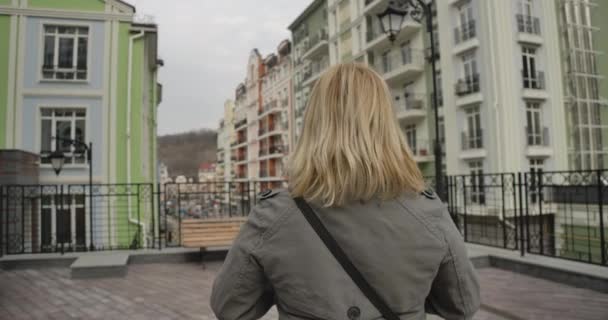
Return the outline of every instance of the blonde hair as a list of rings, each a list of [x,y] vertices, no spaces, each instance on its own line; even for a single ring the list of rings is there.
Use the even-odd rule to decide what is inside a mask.
[[[356,200],[366,201],[376,196],[385,200],[394,198],[408,191],[419,192],[424,189],[422,174],[412,156],[402,134],[394,114],[391,95],[385,82],[377,73],[365,65],[353,63],[335,65],[323,73],[313,88],[305,113],[302,133],[291,158],[288,175],[290,192],[293,197],[300,196],[324,206],[341,206]]]

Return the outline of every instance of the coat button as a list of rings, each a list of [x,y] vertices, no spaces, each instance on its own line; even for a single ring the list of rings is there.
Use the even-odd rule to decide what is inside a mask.
[[[351,306],[347,311],[347,315],[349,319],[354,320],[359,318],[361,314],[361,312],[359,308],[355,306]]]

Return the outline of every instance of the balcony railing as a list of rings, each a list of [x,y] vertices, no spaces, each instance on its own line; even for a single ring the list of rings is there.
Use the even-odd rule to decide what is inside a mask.
[[[409,48],[407,49],[403,49],[392,51],[385,55],[380,56],[378,61],[376,61],[375,66],[376,70],[382,73],[388,73],[393,71],[404,66],[411,65],[423,65],[423,53],[419,50]]]
[[[430,144],[428,140],[408,140],[408,145],[413,155],[419,157],[423,157],[430,156],[432,153],[432,149],[430,148]]]
[[[464,79],[459,79],[455,85],[455,92],[457,96],[464,96],[470,94],[475,93],[480,91],[480,79],[479,74],[475,74],[471,76]]]
[[[235,124],[235,128],[237,128],[237,129],[247,124],[247,119],[243,119],[241,120],[236,122]]]
[[[476,25],[475,20],[471,20],[454,29],[455,43],[456,44],[460,44],[460,43],[476,37]]]
[[[536,17],[527,15],[517,14],[516,17],[518,29],[519,32],[532,34],[539,35],[541,34],[540,25],[540,19]]]
[[[309,68],[305,71],[303,75],[302,82],[304,82],[313,77],[317,75],[323,71],[328,67],[329,67],[329,60],[326,58],[323,59],[318,61],[315,61],[311,62]]]
[[[259,151],[259,153],[258,153],[260,157],[262,157],[268,154],[268,151],[266,147],[262,146]]]
[[[303,52],[307,52],[308,51],[312,48],[314,47],[321,42],[324,41],[328,40],[328,34],[326,29],[322,28],[312,36],[309,39],[309,40],[303,48]]]
[[[526,89],[530,89],[541,90],[545,89],[545,79],[544,72],[540,71],[534,72],[524,71],[522,70],[523,83],[523,87]]]
[[[549,134],[549,128],[545,127],[534,129],[530,127],[526,127],[526,141],[528,146],[543,146],[547,147],[550,145]]]
[[[278,104],[277,100],[271,100],[273,101],[269,102],[263,106],[259,111],[258,109],[258,115],[260,115],[270,110],[275,109],[278,105]]]
[[[425,96],[421,94],[408,93],[404,95],[404,99],[400,99],[395,106],[397,112],[416,110],[424,110],[424,102]]]
[[[483,148],[483,133],[481,129],[478,129],[480,130],[462,132],[461,138],[462,140],[462,150],[468,150],[479,149]]]
[[[275,146],[271,146],[269,150],[269,154],[278,154],[283,153],[283,152],[284,149],[282,145],[273,145]]]

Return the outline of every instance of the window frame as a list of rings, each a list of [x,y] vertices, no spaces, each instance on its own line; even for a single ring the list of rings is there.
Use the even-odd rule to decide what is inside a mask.
[[[91,79],[91,74],[92,48],[93,28],[91,23],[81,22],[76,22],[57,20],[42,20],[39,25],[39,54],[37,76],[38,74],[38,83],[90,83]],[[43,75],[44,62],[45,44],[46,33],[45,28],[48,26],[63,27],[88,28],[87,41],[87,57],[86,55],[87,63],[86,79],[76,79],[76,71],[74,71],[75,74],[74,79],[46,79]],[[74,51],[77,52],[78,48],[78,42],[76,41],[74,45]],[[55,52],[59,49],[55,48]],[[58,59],[57,55],[54,59]],[[75,63],[77,64],[77,58]]]
[[[85,112],[84,120],[85,122],[85,128],[84,132],[85,138],[83,142],[88,144],[91,140],[91,134],[92,130],[90,129],[91,123],[90,112],[91,108],[89,106],[79,105],[38,105],[36,109],[36,149],[42,156],[42,122],[45,117],[42,116],[42,111],[46,109],[55,110],[61,109],[66,110],[70,109],[75,110],[81,110]],[[87,157],[86,151],[83,156],[85,162],[78,163],[73,160],[76,159],[73,155],[74,151],[74,147],[72,147],[71,158],[72,156],[72,163],[66,162],[62,168],[79,169],[88,168],[90,161]],[[41,159],[40,164],[40,169],[52,169],[52,165],[49,163],[43,163]],[[51,150],[48,152],[53,152],[56,148],[56,144],[51,143]],[[51,134],[55,133],[51,129]],[[72,137],[74,135],[72,129]]]

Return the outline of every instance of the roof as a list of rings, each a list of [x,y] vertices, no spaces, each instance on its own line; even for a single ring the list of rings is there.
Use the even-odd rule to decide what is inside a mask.
[[[288,26],[288,29],[292,31],[305,19],[315,10],[327,1],[325,0],[315,0]]]
[[[136,11],[136,7],[133,5],[125,1],[121,0],[114,0],[125,5],[133,9],[134,13]]]

